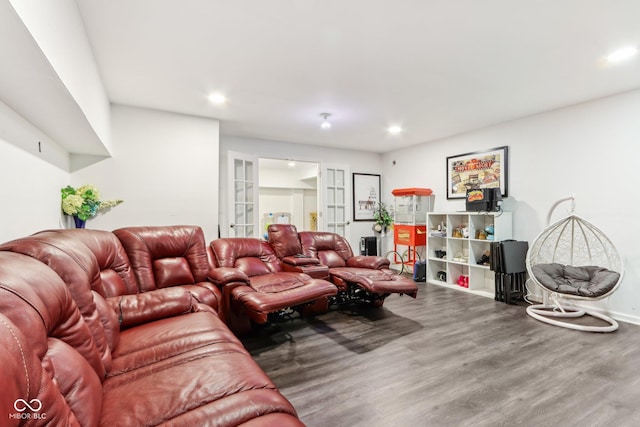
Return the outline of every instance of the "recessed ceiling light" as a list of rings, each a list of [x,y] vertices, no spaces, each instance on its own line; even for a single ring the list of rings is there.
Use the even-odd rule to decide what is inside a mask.
[[[609,63],[615,63],[620,62],[633,57],[638,54],[638,48],[634,46],[627,46],[610,53],[606,58]]]
[[[396,135],[402,132],[402,128],[400,126],[394,125],[395,126],[390,126],[387,130],[390,134],[395,135]]]
[[[218,105],[223,104],[228,100],[226,98],[223,94],[219,93],[213,93],[208,96],[209,101],[213,103]]]
[[[321,113],[320,116],[323,117],[323,120],[321,124],[322,129],[328,129],[331,127],[331,123],[328,121],[328,117],[331,115],[328,113]]]
[[[291,160],[289,161],[288,161],[287,165],[290,167],[295,167],[296,164],[295,161]]]

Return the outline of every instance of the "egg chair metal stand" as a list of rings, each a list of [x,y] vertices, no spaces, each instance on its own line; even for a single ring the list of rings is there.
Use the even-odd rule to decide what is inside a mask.
[[[614,319],[593,309],[587,308],[582,304],[578,307],[576,303],[599,300],[610,296],[620,285],[624,272],[623,260],[618,251],[609,238],[597,227],[574,213],[575,207],[575,196],[570,196],[557,201],[551,208],[547,217],[547,226],[536,238],[529,249],[526,259],[526,266],[530,281],[538,286],[542,291],[543,303],[528,306],[526,310],[527,314],[537,320],[553,325],[581,331],[598,332],[611,332],[617,330],[618,324]],[[571,208],[569,215],[549,225],[553,212],[558,205],[571,200]],[[580,322],[575,319],[589,315],[603,322]]]

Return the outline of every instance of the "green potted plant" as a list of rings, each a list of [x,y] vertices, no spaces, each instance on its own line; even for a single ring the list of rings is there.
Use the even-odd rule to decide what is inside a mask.
[[[389,207],[383,202],[379,202],[376,207],[374,211],[373,216],[375,223],[373,229],[376,233],[380,233],[383,237],[389,228],[393,225],[393,216],[391,212]]]

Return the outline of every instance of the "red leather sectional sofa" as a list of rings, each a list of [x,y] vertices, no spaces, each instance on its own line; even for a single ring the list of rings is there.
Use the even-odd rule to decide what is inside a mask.
[[[137,426],[303,426],[292,406],[250,356],[235,335],[249,331],[252,323],[267,323],[271,314],[287,308],[310,312],[326,310],[330,300],[345,292],[350,277],[354,284],[368,292],[382,289],[367,287],[364,270],[345,279],[339,274],[328,274],[329,268],[310,256],[296,257],[288,263],[273,250],[292,244],[274,245],[254,239],[217,239],[207,246],[201,228],[194,226],[172,226],[164,227],[128,227],[111,232],[95,230],[48,230],[0,245],[0,382],[3,386],[0,401],[0,425]],[[393,289],[388,282],[375,301],[393,292],[415,295],[417,289],[400,280]],[[339,279],[337,285],[325,279]],[[378,278],[383,270],[372,273]]]
[[[0,425],[110,426],[303,426],[291,404],[280,393],[217,314],[221,308],[222,294],[199,269],[208,269],[208,255],[201,231],[198,227],[152,227],[120,230],[114,233],[92,230],[65,230],[47,231],[0,245],[0,379],[3,389],[0,395]],[[123,240],[143,237],[144,244],[127,253],[117,236],[125,236]]]

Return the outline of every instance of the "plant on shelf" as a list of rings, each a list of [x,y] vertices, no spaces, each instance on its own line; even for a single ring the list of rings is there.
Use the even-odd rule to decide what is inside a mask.
[[[379,202],[374,210],[373,217],[375,221],[373,228],[374,231],[382,234],[386,233],[387,229],[391,227],[393,223],[393,216],[391,212],[389,207],[383,202]]]
[[[94,216],[99,212],[116,206],[124,202],[121,200],[113,200],[101,201],[99,192],[94,185],[84,185],[77,188],[70,186],[61,189],[62,202],[61,205],[64,213],[74,218],[76,228],[84,228],[86,221]]]

